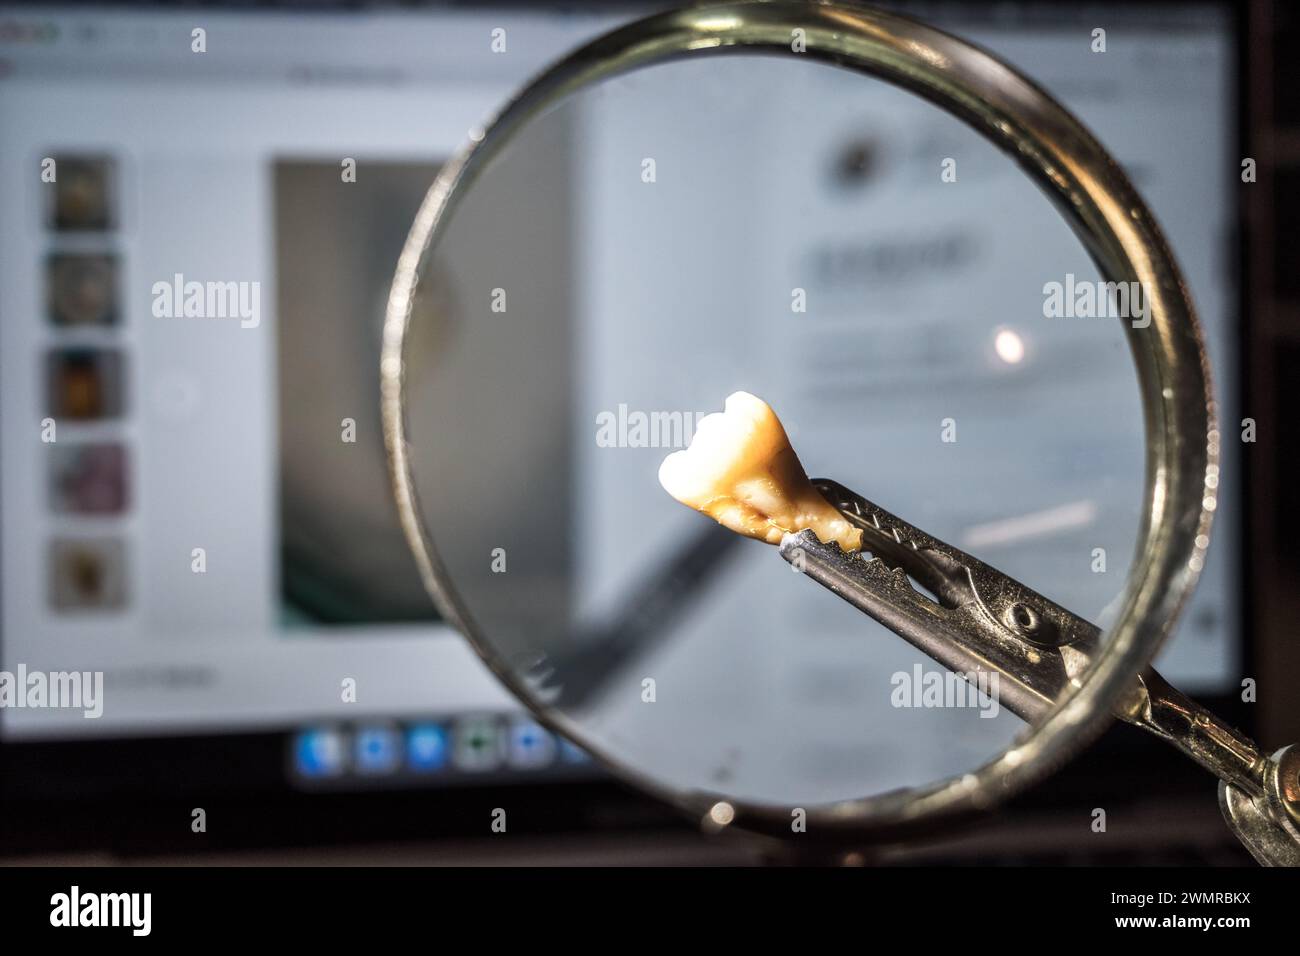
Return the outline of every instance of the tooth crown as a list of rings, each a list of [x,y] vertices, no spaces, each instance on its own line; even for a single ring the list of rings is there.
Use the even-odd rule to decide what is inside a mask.
[[[784,534],[812,530],[823,543],[835,542],[848,552],[861,547],[862,531],[854,527],[814,488],[794,451],[779,419],[767,404],[747,392],[736,392],[727,398],[724,411],[703,418],[689,447],[666,457],[658,474],[664,489],[681,502],[706,514],[733,531],[777,546]]]

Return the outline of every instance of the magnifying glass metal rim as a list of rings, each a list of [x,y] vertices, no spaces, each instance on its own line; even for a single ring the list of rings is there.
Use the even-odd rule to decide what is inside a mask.
[[[1151,212],[1114,160],[1078,121],[1035,84],[992,55],[958,38],[904,17],[854,5],[752,0],[699,6],[656,15],[615,30],[576,50],[532,81],[439,173],[417,214],[398,262],[387,307],[381,363],[382,414],[390,471],[401,522],[427,588],[446,619],[461,631],[500,680],[553,730],[577,742],[627,781],[676,805],[712,830],[737,829],[789,836],[793,807],[742,801],[726,794],[674,790],[588,739],[581,725],[539,705],[516,671],[491,647],[452,583],[421,512],[407,451],[403,350],[422,263],[443,234],[451,213],[483,169],[518,129],[572,93],[615,75],[676,59],[739,52],[804,57],[879,78],[911,91],[962,120],[1015,159],[1057,206],[1108,282],[1140,282],[1149,304],[1149,324],[1125,324],[1142,394],[1146,440],[1145,511],[1121,610],[1106,648],[1086,676],[1007,749],[974,771],[915,788],[805,808],[807,834],[876,839],[904,835],[986,809],[1053,771],[1104,728],[1115,706],[1167,637],[1203,566],[1217,496],[1219,436],[1203,337],[1181,273]]]

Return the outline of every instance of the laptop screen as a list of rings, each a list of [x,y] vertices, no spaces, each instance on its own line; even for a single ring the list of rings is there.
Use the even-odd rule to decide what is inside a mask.
[[[289,730],[291,771],[307,781],[426,772],[428,780],[584,772],[583,756],[530,721],[467,646],[432,610],[398,525],[388,485],[378,414],[378,332],[394,264],[418,204],[441,163],[530,75],[581,42],[633,15],[488,8],[358,12],[39,8],[0,9],[0,315],[0,665],[6,672],[102,674],[101,701],[84,709],[10,706],[0,712],[5,742]],[[1236,291],[1227,249],[1237,176],[1232,23],[1217,8],[1115,8],[1107,77],[1075,54],[1083,19],[1062,10],[1047,19],[1011,3],[986,11],[917,10],[1012,61],[1078,114],[1126,167],[1166,228],[1206,326],[1225,422],[1236,422]],[[1236,502],[1227,499],[1218,513],[1214,556],[1161,670],[1193,692],[1227,690],[1239,656]],[[971,515],[959,547],[1029,547],[1044,568],[1063,556],[1062,534],[1094,520],[1086,501],[1064,501],[1001,517]],[[830,296],[895,250],[846,245],[816,221],[773,223],[798,239]],[[597,487],[614,479],[604,458],[578,455],[573,480]],[[615,367],[596,347],[569,356],[578,378]],[[575,266],[580,302],[600,309],[602,286]],[[854,133],[846,111],[844,135],[825,137],[826,166]],[[572,265],[586,261],[578,234],[556,257]],[[493,52],[493,30],[507,29],[509,55]],[[608,123],[589,151],[628,131]],[[598,202],[599,184],[573,193],[576,202]],[[608,205],[581,218],[596,229]]]

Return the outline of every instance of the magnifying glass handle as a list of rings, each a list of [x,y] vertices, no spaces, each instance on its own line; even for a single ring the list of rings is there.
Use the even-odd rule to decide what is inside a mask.
[[[1261,865],[1300,867],[1300,749],[1293,745],[1266,757],[1254,742],[1223,722],[1219,717],[1186,697],[1150,668],[1139,677],[1140,688],[1129,701],[1132,711],[1118,716],[1165,739],[1220,778],[1219,800],[1225,821]]]
[[[1166,740],[1228,784],[1254,797],[1263,794],[1265,770],[1268,760],[1254,741],[1237,731],[1212,712],[1194,702],[1171,685],[1153,669],[1149,668],[1139,676],[1133,693],[1126,702],[1127,710],[1116,713],[1119,717]]]
[[[1226,822],[1241,842],[1261,865],[1300,867],[1300,748],[1292,745],[1266,757],[1254,741],[1227,725],[1216,715],[1187,698],[1152,669],[1147,669],[1138,679],[1139,687],[1129,700],[1130,712],[1116,715],[1161,737],[1219,777],[1219,803]]]
[[[834,544],[823,544],[811,530],[784,536],[779,552],[791,565],[905,639],[943,665],[975,682],[983,670],[998,674],[998,702],[1029,722],[1041,717],[1072,685],[1077,685],[1097,654],[1101,630],[1007,575],[893,515],[837,483],[823,479],[813,484],[863,535],[862,551],[848,554]],[[1135,678],[1134,686],[1114,715],[1163,738],[1219,778],[1224,818],[1261,863],[1300,865],[1300,751],[1291,748],[1267,758],[1253,741],[1174,688],[1150,667]]]

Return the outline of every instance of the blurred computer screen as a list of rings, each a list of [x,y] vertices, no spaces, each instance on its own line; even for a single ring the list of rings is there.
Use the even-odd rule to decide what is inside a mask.
[[[338,787],[522,780],[592,773],[582,754],[532,723],[433,609],[409,556],[390,500],[378,414],[378,340],[392,267],[418,204],[439,167],[510,93],[547,62],[639,11],[454,8],[389,11],[22,7],[0,9],[0,187],[6,214],[0,224],[0,537],[0,665],[8,671],[103,671],[107,705],[97,720],[50,708],[0,711],[3,742],[284,732],[287,774],[297,785]],[[1109,5],[1107,70],[1099,74],[1080,40],[1092,23],[1065,9],[1003,3],[915,10],[1005,56],[1079,114],[1126,167],[1166,228],[1205,321],[1226,420],[1235,419],[1235,287],[1226,245],[1232,219],[1235,66],[1231,18],[1219,6]],[[827,174],[808,188],[818,215],[771,223],[801,245],[824,294],[848,315],[863,284],[888,276],[898,301],[914,301],[936,266],[953,280],[981,267],[962,256],[992,223],[954,211],[914,237],[846,236],[857,189],[888,172],[881,129],[900,143],[919,143],[928,133],[885,98],[873,114],[865,91],[837,128],[822,129],[805,161]],[[1179,685],[1209,693],[1233,686],[1241,649],[1234,553],[1238,519],[1231,499],[1220,511],[1213,559],[1162,670]],[[1055,473],[1025,474],[1025,515],[958,514],[967,536],[956,543],[1070,579],[1063,562],[1099,515],[1087,502],[1037,493],[1097,463],[1065,461]],[[581,324],[609,307],[614,291],[583,274],[584,237],[564,228],[554,264],[572,268]],[[574,161],[637,133],[635,121],[588,123]],[[595,181],[571,192],[592,229],[616,213]],[[1062,407],[1055,437],[1106,424],[1085,410]],[[944,341],[956,316],[905,315],[898,320]],[[574,482],[609,483],[608,460],[577,457]],[[610,373],[612,355],[585,348],[559,360]],[[1001,253],[1008,263],[1036,255],[1030,231]],[[897,210],[916,200],[905,178],[890,186]],[[508,52],[493,49],[493,30],[505,26]],[[995,225],[1014,236],[1017,208]],[[792,106],[772,95],[774,116]]]

